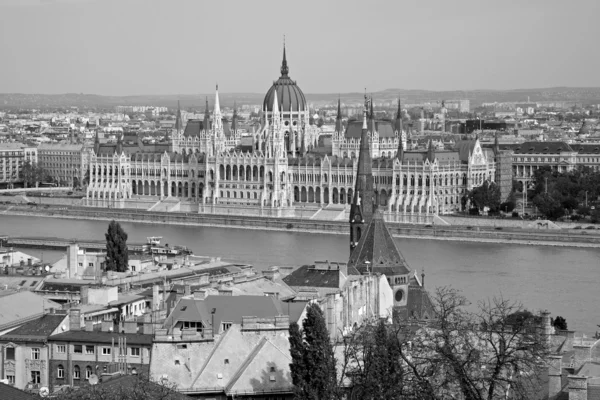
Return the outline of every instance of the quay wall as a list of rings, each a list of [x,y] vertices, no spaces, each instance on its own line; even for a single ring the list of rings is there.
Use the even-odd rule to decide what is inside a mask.
[[[4,214],[76,219],[112,220],[156,224],[189,225],[265,230],[272,230],[337,234],[348,234],[348,221],[329,221],[281,217],[203,214],[171,212],[152,212],[127,209],[106,209],[83,207],[75,207],[52,209],[45,209],[10,206],[0,206],[0,215]],[[487,226],[476,226],[472,224],[465,226],[430,226],[403,224],[391,222],[387,224],[392,234],[397,237],[404,237],[430,239],[523,244],[590,247],[600,247],[600,230],[593,231],[565,229],[558,230],[542,229],[513,229],[490,225],[489,219]]]

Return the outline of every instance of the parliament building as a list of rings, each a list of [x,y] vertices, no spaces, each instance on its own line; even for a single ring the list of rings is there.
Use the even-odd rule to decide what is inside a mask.
[[[351,208],[358,169],[358,156],[362,143],[363,120],[350,120],[343,126],[339,103],[335,132],[331,139],[331,147],[325,151],[319,145],[320,129],[310,123],[308,103],[302,91],[290,77],[285,48],[279,76],[266,93],[262,107],[261,123],[250,132],[240,132],[235,111],[231,121],[225,121],[221,112],[217,87],[212,113],[207,104],[204,119],[190,120],[184,125],[179,110],[174,130],[168,136],[167,145],[129,152],[121,137],[116,144],[101,144],[97,136],[89,158],[90,175],[86,198],[87,206],[126,208],[131,200],[176,201],[187,204],[189,210],[204,213],[242,213],[250,215],[294,216],[296,207],[301,206]],[[365,117],[374,189],[374,200],[388,221],[429,223],[434,215],[452,213],[461,210],[461,199],[467,191],[487,180],[496,181],[497,149],[483,148],[477,139],[459,141],[452,150],[436,150],[431,140],[426,151],[409,151],[406,146],[407,134],[402,125],[402,110],[400,104],[394,121],[376,119],[371,100]]]

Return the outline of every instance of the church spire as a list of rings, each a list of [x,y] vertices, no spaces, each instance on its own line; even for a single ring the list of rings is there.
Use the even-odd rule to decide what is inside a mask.
[[[404,161],[403,160],[404,154],[403,131],[402,112],[401,101],[398,97],[398,109],[395,124],[395,131],[397,132],[398,142],[398,146],[397,157],[400,162]]]
[[[205,110],[203,124],[203,131],[204,129],[207,133],[210,129],[210,114],[209,110],[208,97],[206,97],[205,104]]]
[[[94,143],[94,152],[97,156],[99,153],[100,143],[99,136],[99,132],[98,134],[99,129],[96,129],[96,131]]]
[[[116,154],[120,156],[123,152],[123,145],[122,138],[123,134],[119,133],[118,132],[118,137],[116,149]]]
[[[281,70],[281,76],[288,76],[289,70],[287,63],[286,52],[285,42],[285,38],[284,36],[283,53],[283,58],[281,67],[280,72]]]
[[[354,196],[350,211],[350,247],[352,251],[355,248],[359,241],[362,233],[372,218],[375,209],[374,200],[372,166],[372,161],[370,151],[369,134],[367,126],[367,115],[369,103],[369,99],[365,96],[365,106],[363,112],[363,122],[357,170],[357,175]]]
[[[222,116],[220,108],[219,96],[218,87],[218,83],[216,86],[215,99],[215,103],[213,113],[213,127],[216,129],[221,130],[222,128]]]
[[[233,112],[231,128],[232,133],[236,134],[235,133],[237,130],[237,110],[236,103],[234,100]]]
[[[435,150],[433,142],[433,140],[430,136],[429,143],[429,144],[427,152],[427,160],[431,163],[433,163],[435,160]]]
[[[175,130],[177,135],[181,134],[182,126],[182,118],[181,113],[180,102],[178,99],[177,105],[177,109],[175,125]],[[168,141],[169,139],[169,133],[168,130],[164,138]]]
[[[343,130],[342,118],[341,107],[341,101],[339,97],[338,98],[338,107],[336,119],[335,131],[339,133],[341,133]]]

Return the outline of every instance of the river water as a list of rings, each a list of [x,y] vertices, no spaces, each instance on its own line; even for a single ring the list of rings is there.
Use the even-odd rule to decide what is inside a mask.
[[[591,333],[600,330],[600,310],[598,298],[600,286],[600,249],[581,249],[577,248],[413,239],[395,239],[410,266],[420,272],[424,267],[426,275],[426,285],[429,290],[439,286],[451,286],[460,290],[473,303],[496,296],[518,301],[531,310],[548,309],[553,316],[560,315],[566,318],[569,328]],[[259,269],[272,265],[295,266],[319,260],[346,261],[349,255],[348,237],[339,235],[203,227],[122,223],[130,242],[145,242],[147,236],[163,236],[163,243],[188,246],[196,255],[219,256],[225,259],[248,263]],[[0,215],[0,235],[19,236],[35,236],[102,240],[107,229],[108,222]],[[43,257],[48,261],[59,256],[60,252],[44,250]],[[26,249],[25,252],[38,256],[42,255],[40,250]]]

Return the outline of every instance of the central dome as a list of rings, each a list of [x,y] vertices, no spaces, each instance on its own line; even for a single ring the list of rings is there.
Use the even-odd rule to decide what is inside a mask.
[[[283,59],[281,69],[281,75],[279,79],[275,81],[265,96],[263,104],[263,108],[269,112],[273,112],[273,104],[276,91],[280,113],[281,112],[290,112],[290,108],[292,112],[304,111],[306,107],[306,100],[304,94],[294,81],[289,78],[288,74],[289,70],[287,64],[285,47],[284,46],[283,55]]]

